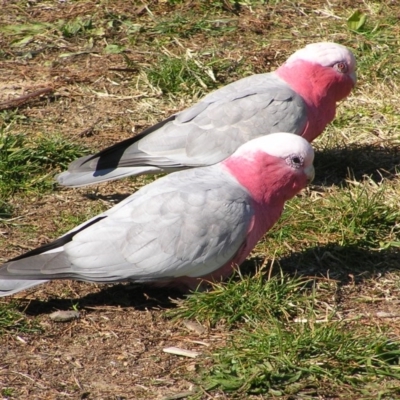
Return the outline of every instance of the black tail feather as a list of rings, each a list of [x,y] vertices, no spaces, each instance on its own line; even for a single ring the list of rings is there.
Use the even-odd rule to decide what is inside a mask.
[[[105,216],[101,216],[89,222],[85,225],[79,229],[69,233],[59,238],[54,241],[27,252],[8,261],[8,262],[15,261],[42,254],[46,252],[57,248],[62,246],[71,241],[74,236],[78,233],[84,230],[90,226],[107,217]]]
[[[115,144],[89,157],[86,157],[80,166],[81,167],[86,164],[93,160],[98,159],[96,170],[110,169],[114,169],[119,166],[119,162],[125,151],[128,147],[137,142],[146,136],[162,127],[167,123],[171,121],[175,120],[176,116],[172,114],[172,116],[148,128],[139,134]],[[109,157],[112,153],[113,157]]]

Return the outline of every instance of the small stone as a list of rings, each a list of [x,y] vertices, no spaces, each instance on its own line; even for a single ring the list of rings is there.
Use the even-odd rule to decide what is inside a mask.
[[[76,311],[71,310],[67,311],[60,310],[52,313],[49,316],[50,319],[56,322],[68,322],[79,318],[80,317],[80,313]]]
[[[200,335],[204,334],[206,332],[206,328],[197,322],[188,320],[184,320],[183,323],[185,327],[189,330],[193,331]]]

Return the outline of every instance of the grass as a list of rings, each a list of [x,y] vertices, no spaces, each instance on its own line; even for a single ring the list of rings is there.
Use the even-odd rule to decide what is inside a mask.
[[[194,319],[212,326],[225,326],[231,332],[226,343],[214,356],[214,364],[210,370],[204,370],[200,381],[206,390],[218,388],[230,392],[279,396],[295,394],[305,396],[322,393],[333,396],[338,393],[350,395],[363,395],[367,387],[372,391],[380,391],[386,395],[399,394],[399,389],[395,383],[400,377],[400,343],[389,334],[359,318],[341,319],[339,310],[330,304],[338,289],[337,282],[325,279],[319,280],[308,279],[280,274],[268,279],[260,270],[255,276],[241,276],[226,283],[214,285],[213,290],[207,293],[194,293],[176,310],[169,312],[176,317]]]
[[[352,48],[357,58],[359,83],[353,94],[339,106],[336,119],[316,141],[316,181],[306,192],[289,202],[281,219],[258,245],[239,275],[207,292],[192,293],[172,314],[175,319],[196,319],[224,337],[224,345],[212,347],[210,360],[196,360],[199,373],[186,373],[185,378],[213,397],[221,394],[227,398],[336,398],[395,398],[400,395],[398,387],[400,351],[397,304],[400,293],[399,248],[400,223],[399,198],[400,111],[398,99],[400,55],[398,51],[400,32],[397,19],[400,7],[390,1],[365,1],[356,7],[349,2],[292,1],[193,1],[170,0],[126,9],[121,2],[97,2],[96,7],[75,4],[88,11],[67,13],[69,5],[50,13],[37,1],[35,19],[20,12],[15,19],[4,14],[0,30],[2,48],[0,57],[6,61],[34,56],[32,63],[49,68],[43,76],[68,76],[61,101],[47,112],[56,116],[52,121],[35,112],[35,107],[2,112],[2,130],[0,136],[0,218],[18,217],[21,209],[34,210],[38,194],[52,193],[52,176],[89,147],[102,148],[118,140],[134,126],[136,132],[187,106],[215,88],[252,73],[273,70],[295,50],[312,41],[336,41]],[[82,200],[82,191],[56,192],[67,197],[72,209],[50,211],[53,230],[48,237],[55,237],[104,209],[105,203],[89,204]],[[0,304],[0,332],[31,328],[15,303]],[[14,241],[32,244],[32,231],[40,235],[38,224],[34,228],[1,224],[6,236],[0,242],[7,249],[8,235],[19,235]],[[70,129],[83,131],[92,112],[101,120],[95,137],[79,138]],[[54,136],[41,135],[43,125],[52,123],[60,133]],[[125,183],[109,187],[109,191],[130,192]],[[92,105],[103,108],[92,109],[79,120],[79,113]],[[75,76],[87,74],[87,79],[73,81]],[[54,121],[65,117],[66,123],[57,126]],[[381,311],[394,317],[377,318]],[[91,95],[96,92],[105,93],[104,99]]]
[[[257,324],[253,329],[248,326],[238,331],[235,336],[218,356],[218,363],[207,379],[224,390],[258,394],[265,393],[272,395],[316,395],[320,392],[333,396],[340,391],[342,395],[363,395],[369,387],[372,392],[385,391],[386,396],[399,394],[399,390],[395,382],[400,378],[399,358],[400,354],[400,345],[374,329],[368,329],[362,324],[347,324],[334,321],[320,323],[310,320],[303,324],[284,323],[276,320]],[[388,378],[393,380],[385,385]]]
[[[13,396],[14,390],[13,388],[3,388],[1,391],[2,396],[4,396],[6,398],[12,396]]]
[[[145,68],[144,72],[147,77],[147,81],[152,85],[158,88],[162,93],[167,95],[171,94],[175,95],[179,93],[181,95],[186,93],[200,97],[206,94],[212,89],[216,89],[220,83],[225,81],[227,74],[232,72],[240,68],[240,63],[233,65],[228,61],[218,59],[212,52],[205,52],[202,54],[194,54],[189,51],[185,55],[177,56],[172,53],[168,52],[159,56],[156,63],[150,67]]]
[[[61,136],[55,135],[50,137],[46,136],[40,136],[33,139],[21,133],[12,133],[8,130],[1,130],[0,135],[0,204],[4,204],[0,209],[0,214],[7,215],[10,211],[10,197],[17,192],[27,192],[31,191],[40,192],[44,192],[50,190],[54,187],[54,172],[58,170],[65,169],[71,161],[88,151],[82,147],[66,141]]]
[[[194,86],[201,85],[204,89],[214,86],[215,79],[210,69],[209,75],[203,73],[200,65],[193,60],[185,57],[181,58],[172,57],[165,55],[159,58],[157,64],[146,71],[146,73],[151,84],[160,88],[161,91],[165,94],[191,91]]]
[[[0,305],[0,335],[11,331],[15,333],[17,332],[26,333],[37,333],[41,331],[39,324],[34,320],[28,320],[23,312],[19,311],[20,306],[17,302],[12,302],[7,304],[3,302]]]
[[[298,198],[291,202],[286,208],[286,212],[278,224],[269,236],[281,248],[283,240],[316,242],[323,243],[322,236],[326,243],[336,243],[341,246],[357,245],[367,247],[371,249],[380,249],[380,243],[395,237],[399,234],[399,223],[400,213],[393,203],[393,194],[390,183],[384,181],[379,185],[369,180],[359,182],[349,181],[341,189],[335,188],[331,189],[329,195],[324,194],[316,199]]]
[[[192,319],[197,319],[212,326],[219,324],[223,324],[232,329],[238,322],[259,320],[260,321],[264,320],[267,315],[273,318],[287,318],[292,315],[300,298],[299,293],[301,293],[303,287],[307,286],[307,281],[299,279],[290,280],[285,277],[275,277],[266,284],[260,273],[254,278],[244,277],[238,280],[232,279],[229,283],[216,285],[211,292],[200,292],[189,296],[182,309],[173,310],[170,314]]]
[[[87,208],[78,213],[74,213],[70,211],[62,211],[57,217],[54,221],[56,228],[54,232],[54,237],[62,236],[66,232],[83,223],[92,217],[93,217],[107,210],[106,204],[95,202],[88,204]]]

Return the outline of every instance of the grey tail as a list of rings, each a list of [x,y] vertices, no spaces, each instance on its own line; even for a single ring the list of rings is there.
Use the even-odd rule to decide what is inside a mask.
[[[147,129],[135,136],[115,144],[93,155],[85,156],[74,161],[69,165],[68,170],[56,176],[56,180],[62,185],[66,186],[75,187],[84,186],[89,184],[98,183],[121,178],[126,176],[160,172],[158,168],[147,163],[138,166],[136,172],[136,166],[121,168],[121,159],[127,149],[137,143],[146,136],[159,129],[167,123],[174,120],[177,116],[173,115],[167,119],[162,121]]]
[[[28,280],[8,279],[0,279],[0,297],[9,296],[17,293],[27,289],[47,282],[47,280]]]
[[[63,253],[57,252],[57,249],[61,249],[66,243],[70,242],[75,235],[79,232],[94,224],[107,216],[102,216],[94,219],[79,229],[72,231],[52,242],[27,252],[10,260],[0,267],[0,297],[11,295],[34,286],[47,282],[47,279],[41,279],[45,276],[41,271],[45,264],[52,261],[56,256],[60,261],[60,267],[69,263],[68,259],[59,256]]]
[[[120,179],[129,176],[134,176],[146,174],[154,174],[163,172],[160,168],[148,166],[150,167],[133,167],[129,168],[123,167],[114,169],[110,169],[95,171],[82,171],[70,172],[69,170],[58,174],[55,178],[59,184],[68,187],[80,187]]]

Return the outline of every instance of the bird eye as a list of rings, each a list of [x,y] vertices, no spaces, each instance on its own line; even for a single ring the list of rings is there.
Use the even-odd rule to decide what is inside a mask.
[[[348,67],[346,63],[344,62],[339,62],[335,64],[333,66],[335,70],[342,73],[346,73],[348,71]]]
[[[292,159],[293,163],[297,164],[301,164],[301,160],[300,157],[293,157]]]
[[[288,165],[289,165],[292,167],[297,169],[303,166],[303,161],[304,161],[303,157],[296,155],[292,155],[288,157],[287,157],[286,161]]]

